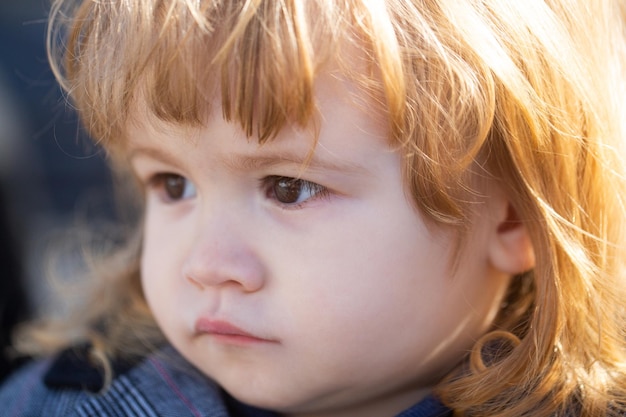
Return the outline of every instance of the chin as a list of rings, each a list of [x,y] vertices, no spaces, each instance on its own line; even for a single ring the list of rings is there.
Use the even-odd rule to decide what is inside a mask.
[[[258,390],[251,389],[254,387],[243,387],[239,386],[232,391],[226,387],[222,387],[234,398],[241,402],[251,406],[280,413],[300,413],[310,410],[309,406],[312,401],[299,398],[292,392],[282,390],[270,391],[265,386],[265,389]]]

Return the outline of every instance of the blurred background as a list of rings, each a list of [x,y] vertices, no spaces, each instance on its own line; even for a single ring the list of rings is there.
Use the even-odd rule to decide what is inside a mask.
[[[46,18],[49,5],[46,0],[0,0],[0,285],[0,314],[2,354],[0,361],[0,379],[6,376],[15,365],[7,354],[8,334],[16,322],[25,318],[48,311],[58,302],[51,293],[45,272],[46,254],[49,248],[56,246],[57,232],[74,224],[78,212],[98,219],[112,217],[111,178],[102,154],[89,140],[79,126],[75,115],[67,104],[48,66],[45,47]],[[66,261],[68,274],[73,270],[69,257]]]

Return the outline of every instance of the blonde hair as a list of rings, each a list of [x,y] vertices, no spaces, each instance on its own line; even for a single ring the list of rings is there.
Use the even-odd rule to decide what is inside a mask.
[[[432,222],[464,230],[472,217],[472,206],[465,201],[466,192],[474,192],[472,177],[488,175],[502,184],[516,212],[530,234],[536,254],[536,268],[516,280],[492,333],[477,344],[469,365],[443,380],[435,389],[447,405],[466,416],[548,416],[574,410],[581,416],[618,415],[626,403],[626,297],[623,253],[626,216],[624,163],[625,27],[626,6],[623,0],[565,1],[446,0],[420,1],[398,0],[247,0],[243,1],[190,0],[58,1],[53,4],[49,39],[54,70],[92,136],[116,158],[125,146],[124,134],[141,101],[160,120],[190,126],[201,126],[218,96],[224,116],[261,141],[270,140],[287,122],[306,127],[315,114],[314,87],[316,76],[331,66],[359,84],[390,122],[390,142],[401,147],[405,157],[405,179],[417,206]],[[130,306],[121,317],[113,303],[103,305],[93,321],[108,322],[107,331],[117,334],[155,332],[138,283],[139,270],[132,256],[121,263],[134,266],[119,276],[111,298]],[[123,343],[107,343],[107,352],[119,352]],[[69,22],[67,37],[61,29]]]

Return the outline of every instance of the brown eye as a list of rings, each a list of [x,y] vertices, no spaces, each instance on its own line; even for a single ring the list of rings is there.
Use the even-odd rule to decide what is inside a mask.
[[[278,201],[284,204],[291,204],[297,202],[300,196],[302,188],[301,181],[297,179],[291,178],[281,178],[276,181],[274,185],[273,190],[275,196]]]
[[[158,174],[153,181],[156,188],[161,190],[163,198],[168,201],[177,201],[187,199],[195,196],[196,192],[195,187],[188,179],[178,174],[166,173],[162,174]]]
[[[302,203],[318,195],[327,191],[326,188],[318,184],[308,181],[300,179],[288,177],[270,177],[266,180],[269,181],[268,193],[271,198],[273,198],[281,204],[288,205],[293,205]]]

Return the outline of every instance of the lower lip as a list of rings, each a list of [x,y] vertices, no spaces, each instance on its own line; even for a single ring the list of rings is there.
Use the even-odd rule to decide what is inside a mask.
[[[199,319],[196,323],[195,329],[197,334],[209,336],[213,340],[225,344],[243,346],[265,343],[272,343],[271,340],[260,338],[249,334],[225,322],[213,321],[206,319]]]
[[[270,342],[266,340],[248,336],[232,334],[210,333],[205,334],[209,336],[214,340],[224,344],[244,346],[263,343],[267,343]]]

